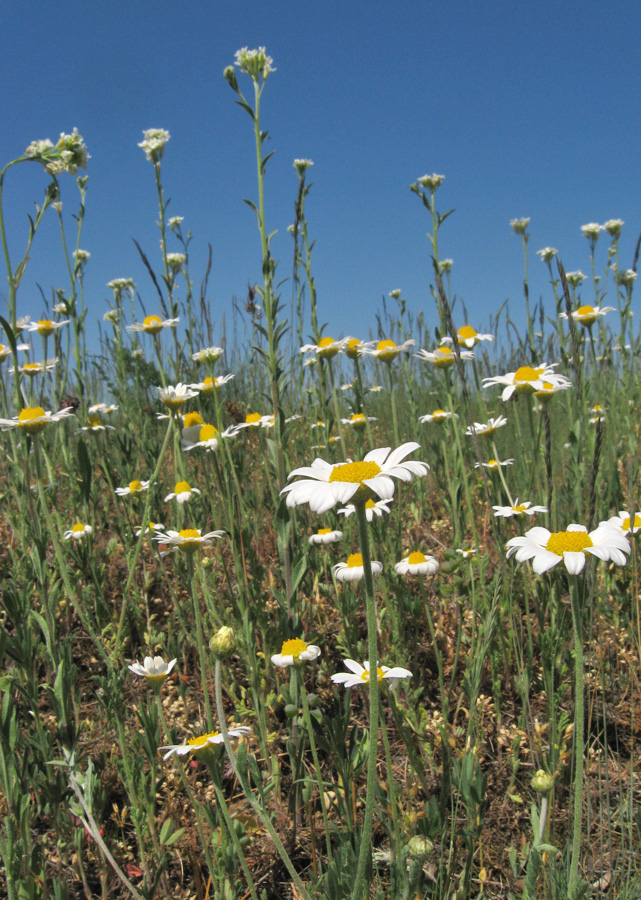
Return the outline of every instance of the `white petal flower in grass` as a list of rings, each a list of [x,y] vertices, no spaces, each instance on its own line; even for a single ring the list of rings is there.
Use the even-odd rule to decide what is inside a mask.
[[[342,562],[338,563],[332,567],[334,575],[338,581],[345,582],[360,581],[364,576],[364,569],[362,555],[359,553],[349,555],[347,562]],[[377,561],[371,561],[372,576],[375,576],[381,573],[383,568],[382,564]]]
[[[427,414],[419,418],[420,423],[433,423],[441,424],[450,419],[454,418],[458,418],[458,415],[452,412],[440,409],[436,409],[431,414]]]
[[[484,467],[493,470],[497,470],[501,467],[505,467],[514,463],[514,459],[509,459],[502,461],[495,459],[491,459],[487,462],[479,463],[480,462],[475,463],[475,468],[479,468]]]
[[[196,488],[192,488],[187,481],[181,481],[175,484],[174,492],[170,493],[164,499],[164,503],[174,499],[181,505],[190,500],[195,494],[200,495],[201,491]]]
[[[168,266],[171,270],[175,272],[181,269],[186,261],[186,255],[183,253],[179,253],[175,252],[173,253],[167,253],[166,257]]]
[[[163,320],[157,315],[151,315],[145,317],[142,323],[135,323],[127,327],[127,332],[143,332],[149,334],[156,335],[165,328],[171,327],[175,327],[180,320],[179,318],[175,318]]]
[[[588,277],[579,270],[574,271],[565,273],[569,285],[575,288],[579,286],[583,280],[584,280]]]
[[[575,310],[571,314],[572,318],[581,325],[588,327],[594,324],[599,317],[604,317],[607,313],[615,311],[613,307],[595,307],[588,305],[584,305]],[[566,311],[559,314],[560,319],[568,320]]]
[[[602,227],[611,237],[615,238],[619,238],[621,230],[624,224],[624,221],[620,219],[613,219],[605,222]]]
[[[300,353],[313,353],[320,358],[331,359],[347,346],[348,338],[336,341],[331,337],[322,337],[317,345],[311,344],[307,344],[300,348]]]
[[[541,261],[548,263],[556,256],[558,252],[556,248],[550,247],[546,247],[542,249],[535,252],[541,257]]]
[[[180,409],[188,400],[198,396],[198,392],[194,390],[182,383],[178,383],[176,386],[157,387],[159,399],[170,409],[175,410]]]
[[[32,377],[41,374],[46,371],[48,372],[54,370],[58,362],[58,357],[41,362],[26,363],[20,366],[18,371],[20,375]],[[15,374],[15,370],[13,367],[9,369],[9,374]]]
[[[331,680],[336,684],[342,684],[346,688],[365,685],[369,685],[370,675],[368,660],[362,665],[351,659],[342,660],[350,672],[340,672],[331,676]],[[377,676],[379,683],[384,680],[390,682],[390,689],[395,689],[401,679],[412,677],[412,673],[407,669],[400,667],[377,666]]]
[[[507,518],[514,517],[532,516],[538,513],[548,513],[547,507],[541,506],[532,506],[530,501],[519,503],[518,497],[512,506],[493,506],[494,513],[495,517],[503,517]]]
[[[43,320],[39,320],[36,322],[30,322],[26,329],[30,332],[36,332],[42,336],[47,337],[51,336],[54,332],[56,330],[70,323],[69,320],[59,321]]]
[[[201,428],[205,423],[203,417],[196,411],[185,413],[182,420],[182,435],[183,441],[192,442],[197,441],[199,437]]]
[[[83,432],[99,433],[108,430],[117,430],[112,426],[103,424],[100,418],[97,416],[90,415],[87,420],[87,424],[79,429],[76,433]]]
[[[477,553],[477,549],[474,547],[468,547],[464,548],[457,548],[456,553],[466,560],[475,557]]]
[[[589,409],[590,415],[591,413],[590,423],[595,424],[599,422],[604,421],[606,417],[606,412],[604,408],[599,404]]]
[[[272,655],[271,660],[272,664],[278,667],[284,668],[302,664],[303,662],[316,660],[320,656],[321,652],[320,648],[314,645],[308,644],[302,639],[296,638],[283,642],[282,648],[279,654]]]
[[[346,503],[352,500],[372,499],[376,496],[384,500],[390,500],[394,494],[394,478],[409,482],[415,477],[423,477],[430,467],[424,462],[412,461],[403,462],[406,456],[420,447],[416,442],[407,442],[390,452],[390,448],[380,448],[368,452],[362,461],[331,464],[317,457],[310,466],[299,468],[290,473],[289,478],[301,476],[301,480],[286,486],[281,493],[287,493],[287,506],[292,507],[308,503],[312,512],[323,513],[338,503]]]
[[[262,415],[257,412],[247,414],[244,423],[240,423],[237,427],[239,429],[255,427],[269,428],[274,426],[275,421],[273,414]]]
[[[57,482],[48,482],[46,476],[42,476],[40,482],[44,490],[50,490],[57,486]],[[30,490],[35,493],[37,493],[39,489],[38,483],[37,481],[30,484]]]
[[[370,348],[375,344],[375,341],[364,342],[357,338],[351,337],[344,338],[345,343],[341,350],[349,359],[356,360],[361,356]]]
[[[595,240],[598,239],[600,233],[605,227],[597,223],[588,223],[588,224],[581,226],[581,231],[586,238]]]
[[[469,349],[473,349],[480,341],[494,341],[494,336],[490,334],[480,334],[468,324],[459,328],[457,334],[457,338],[459,345],[463,345]],[[441,339],[441,345],[451,345],[453,342],[451,336],[446,336]]]
[[[366,389],[367,394],[368,393],[377,393],[382,391],[383,387],[380,385],[374,385]]]
[[[118,410],[118,407],[114,405],[108,405],[102,402],[100,403],[94,404],[88,408],[88,415],[103,414],[110,414]]]
[[[224,351],[222,347],[215,347],[211,347],[203,348],[192,355],[192,360],[201,363],[214,363],[223,355]]]
[[[375,347],[365,347],[362,352],[375,357],[383,362],[388,363],[392,361],[402,352],[407,351],[417,343],[414,339],[409,339],[402,344],[398,345],[393,341],[389,339],[379,340]]]
[[[524,535],[510,539],[507,543],[507,558],[515,554],[517,561],[521,562],[532,559],[534,573],[542,574],[561,562],[563,562],[568,572],[574,575],[578,574],[585,568],[586,552],[604,561],[611,561],[619,565],[625,565],[627,561],[626,554],[630,553],[630,544],[620,529],[606,524],[589,533],[583,525],[571,524],[565,531],[551,532],[542,527],[536,527],[530,530]]]
[[[534,392],[534,395],[540,402],[545,403],[549,401],[558,391],[566,390],[572,387],[571,381],[563,376],[557,374],[554,383],[547,381],[543,381],[543,385],[541,389]]]
[[[225,384],[235,377],[234,373],[218,377],[209,376],[204,378],[202,382],[196,383],[192,383],[189,387],[193,390],[205,393],[213,393],[214,389],[218,390],[221,386]]]
[[[0,343],[0,362],[13,354],[10,347]],[[20,343],[22,344],[17,344],[16,349],[19,350],[30,350],[31,348],[29,344]]]
[[[422,349],[415,355],[419,359],[430,362],[438,368],[449,368],[455,364],[456,360],[455,354],[451,348],[447,346],[442,346],[432,352]],[[466,360],[474,359],[474,355],[472,351],[466,350],[460,350],[461,359]]]
[[[376,417],[369,416],[367,417],[362,413],[355,413],[348,419],[341,419],[342,424],[349,425],[357,430],[365,428],[368,421],[370,422],[377,421]]]
[[[164,525],[161,523],[156,523],[149,521],[147,528],[147,533],[154,534],[161,532],[164,528]],[[135,536],[139,538],[142,530],[142,526],[137,526],[134,531]]]
[[[543,390],[546,383],[551,384],[554,388],[560,383],[567,381],[564,377],[555,373],[553,367],[545,364],[534,367],[528,365],[520,367],[514,372],[483,379],[483,387],[495,385],[505,386],[501,397],[505,401],[510,399],[514,393],[532,393]]]
[[[346,383],[341,385],[341,390],[346,391],[350,391],[353,387],[352,383]]]
[[[435,557],[430,555],[426,556],[421,551],[415,551],[395,565],[396,572],[400,575],[418,575],[434,574],[439,568],[439,564]]]
[[[93,533],[93,529],[90,525],[79,523],[74,524],[70,530],[64,532],[64,540],[80,540]]]
[[[144,139],[137,145],[144,150],[147,160],[155,164],[161,160],[165,146],[170,139],[170,134],[166,129],[152,128],[143,131]]]
[[[605,522],[601,522],[600,525],[606,525],[621,529],[625,534],[636,533],[641,529],[641,513],[635,513],[633,524],[630,513],[626,511],[619,511],[618,515],[610,518]]]
[[[127,668],[134,674],[146,678],[151,684],[162,682],[171,672],[175,665],[177,660],[173,659],[168,663],[160,656],[153,657],[145,657],[142,665],[135,661]]]
[[[165,760],[169,759],[172,755],[184,756],[191,753],[197,757],[199,753],[210,751],[214,746],[224,744],[223,735],[216,731],[191,738],[184,744],[180,745],[169,745],[158,748],[162,751],[167,750],[163,758]],[[250,733],[250,727],[240,726],[228,730],[228,736],[232,739],[238,739]]]
[[[183,529],[178,532],[169,529],[166,533],[159,532],[152,538],[160,543],[165,544],[170,548],[176,547],[181,550],[188,553],[194,553],[200,549],[212,546],[214,538],[219,539],[226,533],[223,531],[213,531],[205,534],[201,534],[201,529]]]
[[[125,496],[138,494],[147,490],[148,490],[150,481],[133,480],[125,487],[115,489],[116,494],[123,497]]]
[[[14,428],[29,435],[34,435],[40,433],[50,424],[65,419],[74,414],[73,408],[66,408],[53,413],[49,411],[45,411],[42,407],[34,407],[32,408],[25,408],[20,412],[18,416],[11,419],[6,419],[0,418],[0,427],[4,430],[8,430]]]
[[[366,519],[370,524],[373,520],[374,516],[381,518],[385,514],[390,514],[389,505],[393,500],[381,500],[375,501],[371,499],[366,501],[365,507]],[[347,518],[356,512],[356,506],[349,503],[346,507],[338,509],[336,513],[343,515]]]
[[[503,416],[501,416],[494,418],[490,418],[486,424],[480,423],[474,423],[473,425],[469,426],[465,433],[467,436],[478,435],[482,435],[489,436],[495,433],[497,429],[506,425],[507,423],[507,418]]]
[[[329,528],[321,528],[314,534],[309,537],[309,544],[328,544],[340,541],[343,537],[343,532],[337,530],[333,530]]]
[[[191,439],[184,438],[182,442],[182,447],[186,452],[196,448],[200,448],[208,450],[216,450],[220,439],[226,439],[236,436],[241,426],[231,426],[221,433],[212,424],[206,423],[199,427],[197,434],[197,439]],[[193,428],[196,429],[195,423]],[[184,420],[187,421],[187,416]]]

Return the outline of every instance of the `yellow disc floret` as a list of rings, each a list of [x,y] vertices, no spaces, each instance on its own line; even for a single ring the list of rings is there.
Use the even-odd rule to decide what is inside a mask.
[[[465,325],[460,328],[458,332],[458,337],[463,340],[472,339],[476,338],[477,334],[476,330],[469,325]]]
[[[155,315],[145,316],[142,324],[145,331],[151,334],[157,334],[163,329],[163,323],[159,316]]]
[[[593,543],[589,535],[583,531],[565,531],[552,533],[546,544],[547,550],[559,556],[563,556],[563,552],[580,552],[589,547],[593,547]]]
[[[142,483],[138,480],[134,480],[129,483],[129,493],[135,493],[143,490]]]
[[[592,325],[598,317],[598,314],[591,305],[586,305],[578,308],[576,315],[577,320],[584,325]]]
[[[285,656],[292,656],[294,660],[298,660],[300,656],[308,647],[307,643],[301,639],[297,638],[284,641],[282,647],[281,654]]]
[[[337,465],[333,469],[329,478],[329,482],[338,482],[361,483],[369,479],[375,478],[382,471],[379,465],[372,461],[356,461]]]
[[[376,354],[378,358],[385,362],[388,362],[394,359],[398,354],[399,350],[394,341],[387,339],[378,342],[376,349]]]
[[[204,425],[204,421],[201,415],[197,412],[188,412],[184,417],[183,424],[183,428],[187,428],[192,427],[196,425]]]
[[[85,525],[81,523],[75,523],[72,527],[71,531],[75,534],[80,533],[84,533],[85,531]]]
[[[363,681],[368,683],[370,679],[370,673],[368,669],[364,669],[360,676]],[[384,671],[379,667],[377,667],[377,679],[380,683],[384,676]]]
[[[216,439],[218,438],[219,434],[218,430],[214,426],[210,424],[205,424],[200,428],[199,437],[199,442],[201,443]]]
[[[26,408],[21,411],[18,416],[18,427],[29,434],[36,434],[44,430],[49,421],[42,406],[33,408]]]
[[[358,358],[359,352],[359,348],[362,342],[357,338],[351,338],[347,343],[345,350],[346,355],[350,358],[354,360]]]
[[[259,423],[261,419],[261,414],[257,412],[247,414],[245,422],[249,425],[254,425]]]
[[[417,565],[426,562],[426,557],[420,551],[415,551],[409,555],[408,560],[409,565]]]
[[[317,352],[318,356],[328,359],[334,357],[339,351],[339,347],[332,337],[324,337],[319,342]]]
[[[205,393],[212,392],[214,388],[214,384],[213,379],[210,375],[204,379],[202,384],[201,391]]]
[[[47,337],[51,335],[54,331],[54,327],[51,320],[38,320],[37,325],[37,330],[40,335]]]
[[[362,554],[358,553],[349,555],[346,566],[350,568],[358,567],[362,567],[363,563]]]
[[[209,738],[215,738],[219,736],[219,732],[215,732],[211,732],[204,735],[192,738],[187,741],[187,744],[192,747],[194,752],[196,752],[213,747],[209,742]]]
[[[323,535],[330,534],[332,530],[331,528],[322,528],[318,530],[317,534],[319,535]]]
[[[175,494],[179,494],[187,492],[187,493],[191,493],[191,488],[188,482],[184,481],[181,481],[175,484]]]

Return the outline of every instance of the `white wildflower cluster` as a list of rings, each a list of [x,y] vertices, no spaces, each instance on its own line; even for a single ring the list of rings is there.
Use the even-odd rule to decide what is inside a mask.
[[[171,253],[167,253],[166,260],[167,258],[167,264],[172,271],[175,272],[179,271],[184,265],[186,261],[186,256],[184,253],[175,252]]]
[[[550,263],[553,258],[557,256],[558,252],[556,248],[550,247],[549,246],[537,251],[537,255],[540,256],[542,261],[546,263]]]
[[[307,169],[314,165],[313,161],[309,159],[294,159],[293,165],[296,170],[298,174],[301,178]]]
[[[163,129],[153,129],[148,129],[143,132],[144,140],[137,145],[144,150],[147,160],[155,164],[159,163],[163,155],[164,148],[170,139],[170,133]]]
[[[118,279],[114,279],[107,284],[107,286],[116,293],[120,293],[125,290],[134,291],[134,283],[132,278],[119,278]]]
[[[66,172],[73,175],[77,173],[78,168],[86,169],[89,156],[82,137],[76,127],[71,134],[61,133],[60,137],[55,146],[47,139],[33,141],[26,149],[25,154],[29,157],[42,163],[49,174],[56,175]]]
[[[256,81],[261,77],[265,80],[271,72],[276,71],[273,65],[273,59],[266,54],[266,47],[249,50],[246,46],[237,51],[235,55],[235,65]]]
[[[510,225],[515,233],[520,235],[525,236],[527,228],[530,222],[530,217],[522,217],[510,220]]]
[[[418,178],[418,183],[424,188],[426,188],[433,193],[440,187],[446,176],[433,173],[435,174],[425,175]]]

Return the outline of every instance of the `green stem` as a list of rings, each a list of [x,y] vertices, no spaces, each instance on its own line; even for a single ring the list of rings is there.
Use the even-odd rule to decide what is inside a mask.
[[[570,576],[569,578],[574,638],[575,660],[575,695],[574,740],[575,763],[574,770],[574,804],[572,850],[568,889],[569,900],[575,899],[579,880],[578,871],[581,840],[584,754],[584,684],[582,607],[580,602],[578,576]]]

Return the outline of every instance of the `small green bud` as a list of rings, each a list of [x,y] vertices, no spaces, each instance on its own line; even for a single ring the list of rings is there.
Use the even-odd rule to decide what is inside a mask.
[[[416,857],[423,857],[429,855],[433,849],[433,842],[428,838],[418,835],[414,835],[408,842],[407,846],[410,853]]]
[[[287,704],[285,707],[285,713],[288,719],[292,719],[298,714],[298,710],[296,706],[292,704]]]
[[[554,777],[542,769],[539,769],[532,778],[531,785],[535,791],[541,794],[547,794],[554,788]]]
[[[227,626],[223,626],[219,630],[210,640],[210,648],[217,659],[223,659],[229,656],[235,652],[237,645],[233,629]]]
[[[234,91],[238,92],[238,84],[234,66],[227,66],[224,70],[223,74],[225,78]]]

